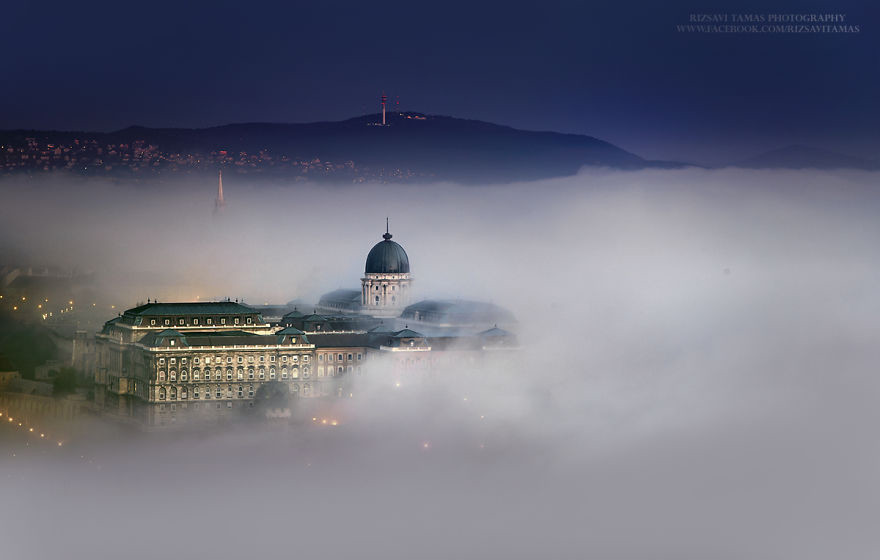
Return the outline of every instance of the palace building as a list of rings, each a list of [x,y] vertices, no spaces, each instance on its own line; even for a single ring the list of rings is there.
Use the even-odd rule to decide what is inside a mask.
[[[508,311],[485,303],[428,301],[410,305],[412,282],[408,255],[386,229],[383,239],[369,251],[360,290],[338,290],[324,295],[318,307],[323,313],[306,314],[295,309],[276,322],[266,322],[258,309],[235,302],[148,303],[131,308],[105,324],[95,341],[96,405],[107,414],[136,421],[147,426],[175,425],[184,417],[211,420],[235,415],[260,403],[260,395],[287,395],[292,402],[302,399],[339,398],[350,394],[349,387],[352,378],[364,374],[367,365],[382,357],[383,373],[399,379],[436,368],[475,363],[486,350],[515,350],[516,336],[492,323],[514,321]]]

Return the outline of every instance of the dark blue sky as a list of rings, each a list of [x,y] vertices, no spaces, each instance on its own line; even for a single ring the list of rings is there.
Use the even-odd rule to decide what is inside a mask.
[[[625,1],[612,2],[433,2],[214,2],[198,6],[183,2],[22,2],[4,6],[0,35],[3,55],[0,128],[118,129],[130,125],[195,127],[246,121],[292,122],[341,119],[376,110],[380,91],[399,97],[403,109],[486,120],[528,129],[546,129],[595,135],[644,156],[716,162],[792,143],[803,143],[872,157],[880,150],[880,51],[878,10],[866,2],[739,2]],[[861,26],[860,34],[755,35],[685,34],[674,29],[692,13],[830,13],[846,13],[850,23]]]

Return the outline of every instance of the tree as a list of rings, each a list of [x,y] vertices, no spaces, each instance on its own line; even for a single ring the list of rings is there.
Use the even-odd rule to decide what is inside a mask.
[[[77,385],[76,378],[76,370],[70,367],[62,367],[53,380],[53,396],[60,396],[72,393],[75,391]]]

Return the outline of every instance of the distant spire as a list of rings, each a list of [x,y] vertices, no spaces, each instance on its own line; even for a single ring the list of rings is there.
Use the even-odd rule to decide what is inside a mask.
[[[220,170],[219,173],[218,194],[215,203],[214,214],[218,213],[222,211],[225,206],[224,196],[223,195],[222,174],[222,170]]]

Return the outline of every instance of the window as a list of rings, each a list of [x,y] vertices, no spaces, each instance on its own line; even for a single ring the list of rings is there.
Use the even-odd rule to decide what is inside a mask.
[[[209,325],[212,325],[213,323],[213,319],[209,317],[209,318],[206,319],[206,323]]]
[[[248,363],[253,363],[254,361],[254,357],[252,356],[248,356]]]
[[[226,362],[228,363],[232,363],[232,358],[233,357],[229,356],[226,358]]]
[[[170,358],[170,362],[171,364],[175,364],[176,362],[176,358]]]
[[[322,367],[318,367],[318,377],[323,377],[324,373],[324,368]]]
[[[227,387],[227,398],[232,398],[233,394],[232,392],[233,390],[231,386],[229,387]]]
[[[199,364],[200,362],[198,357],[196,357],[193,359],[193,363],[195,364]]]
[[[237,375],[237,380],[242,380],[244,376],[244,373],[242,369],[240,368],[239,368],[236,373]]]
[[[274,380],[276,376],[276,371],[274,367],[271,367],[269,372],[269,376],[271,380]]]
[[[170,326],[170,321],[169,319],[165,319],[164,321],[164,325],[168,326],[169,324]]]
[[[259,358],[259,362],[262,363],[266,362],[265,361],[265,356],[260,356]]]
[[[327,357],[328,361],[330,361],[332,362],[334,358],[334,355],[332,354],[328,354]]]
[[[222,374],[220,369],[218,369],[215,374],[215,380],[220,381],[222,377]]]
[[[353,355],[350,353],[348,355],[347,353],[347,358],[350,362],[353,358]]]
[[[343,354],[339,353],[341,354],[338,354],[337,359],[339,361],[343,361]]]
[[[276,360],[276,356],[272,355],[271,357],[270,355],[270,362],[275,362]]]
[[[171,372],[170,370],[169,376],[171,381],[176,381],[176,372],[172,370]]]
[[[378,306],[379,300],[379,296],[377,296],[379,295],[375,296],[375,304],[377,304]]]
[[[206,386],[205,390],[204,397],[205,400],[209,400],[211,397],[211,391],[210,386]],[[195,391],[195,398],[198,398],[198,388],[197,388],[193,391]]]
[[[156,325],[156,319],[151,319],[150,323],[152,327]]]
[[[243,387],[239,385],[237,393],[238,398],[243,398]]]
[[[246,322],[248,324],[252,324],[252,319],[251,317],[247,317]]]
[[[222,396],[222,390],[220,386],[218,385],[216,388],[215,394],[215,398],[220,399]]]
[[[287,379],[288,375],[288,372],[286,367],[281,369],[281,375],[282,379]]]
[[[170,345],[173,346],[174,346],[176,341],[173,339],[170,340]]]
[[[357,359],[358,361],[362,360],[362,354],[360,353],[357,354]]]
[[[186,381],[187,379],[187,371],[185,370],[181,370],[181,374],[180,375],[181,381]]]
[[[351,366],[347,366],[347,372],[350,373],[353,371],[353,367]]]
[[[299,370],[297,367],[293,367],[291,370],[291,377],[294,378],[294,379],[299,377]]]
[[[318,356],[318,360],[319,362],[323,362],[324,355],[323,354],[319,354]]]
[[[174,387],[172,387],[170,391],[170,400],[176,400],[177,398],[177,389]]]
[[[305,367],[304,365],[302,373],[304,378],[308,378],[309,376],[309,369],[306,365]],[[330,369],[332,368],[328,368],[328,370]]]
[[[180,397],[183,401],[184,400],[188,398],[187,390],[185,387],[181,389]]]
[[[225,325],[226,323],[226,319],[224,318],[222,318],[220,319],[221,325]]]
[[[240,323],[240,319],[239,317],[235,317],[234,320],[234,324],[237,325]]]
[[[182,326],[183,324],[184,326],[185,322],[183,318],[179,318],[178,320],[178,324]]]
[[[249,380],[253,380],[254,378],[254,371],[251,367],[248,371],[248,378]]]
[[[284,355],[286,356],[282,356],[282,362],[286,363],[288,360],[288,356]]]
[[[243,358],[242,356],[238,356],[237,358],[237,362],[239,363],[243,363]]]
[[[199,325],[199,320],[198,318],[194,318],[193,320],[193,324],[195,325]],[[197,398],[196,396],[195,398]]]
[[[230,381],[232,378],[233,372],[231,368],[228,368],[226,372],[226,377],[227,381]]]
[[[165,381],[165,371],[159,371],[158,376],[159,381]]]
[[[265,370],[264,368],[260,368],[259,371],[259,379],[261,380],[265,379]]]
[[[254,388],[253,386],[249,386],[248,390],[248,394],[249,398],[253,398],[254,396]]]
[[[165,362],[165,358],[160,358],[159,360],[159,364],[164,364]]]
[[[339,375],[341,375],[343,372],[343,366],[338,366],[337,373]]]
[[[298,356],[292,356],[292,358],[291,358],[294,363],[298,362],[299,358]]]
[[[308,355],[304,355],[306,356],[303,356],[303,362],[305,363],[309,363],[310,359]]]
[[[194,382],[200,380],[200,372],[198,369],[194,369],[192,372]]]
[[[165,400],[166,398],[166,391],[164,387],[159,389],[159,397],[157,397],[161,400]]]
[[[188,358],[184,357],[181,359],[181,363],[185,364],[186,362],[187,364],[187,359]]]

